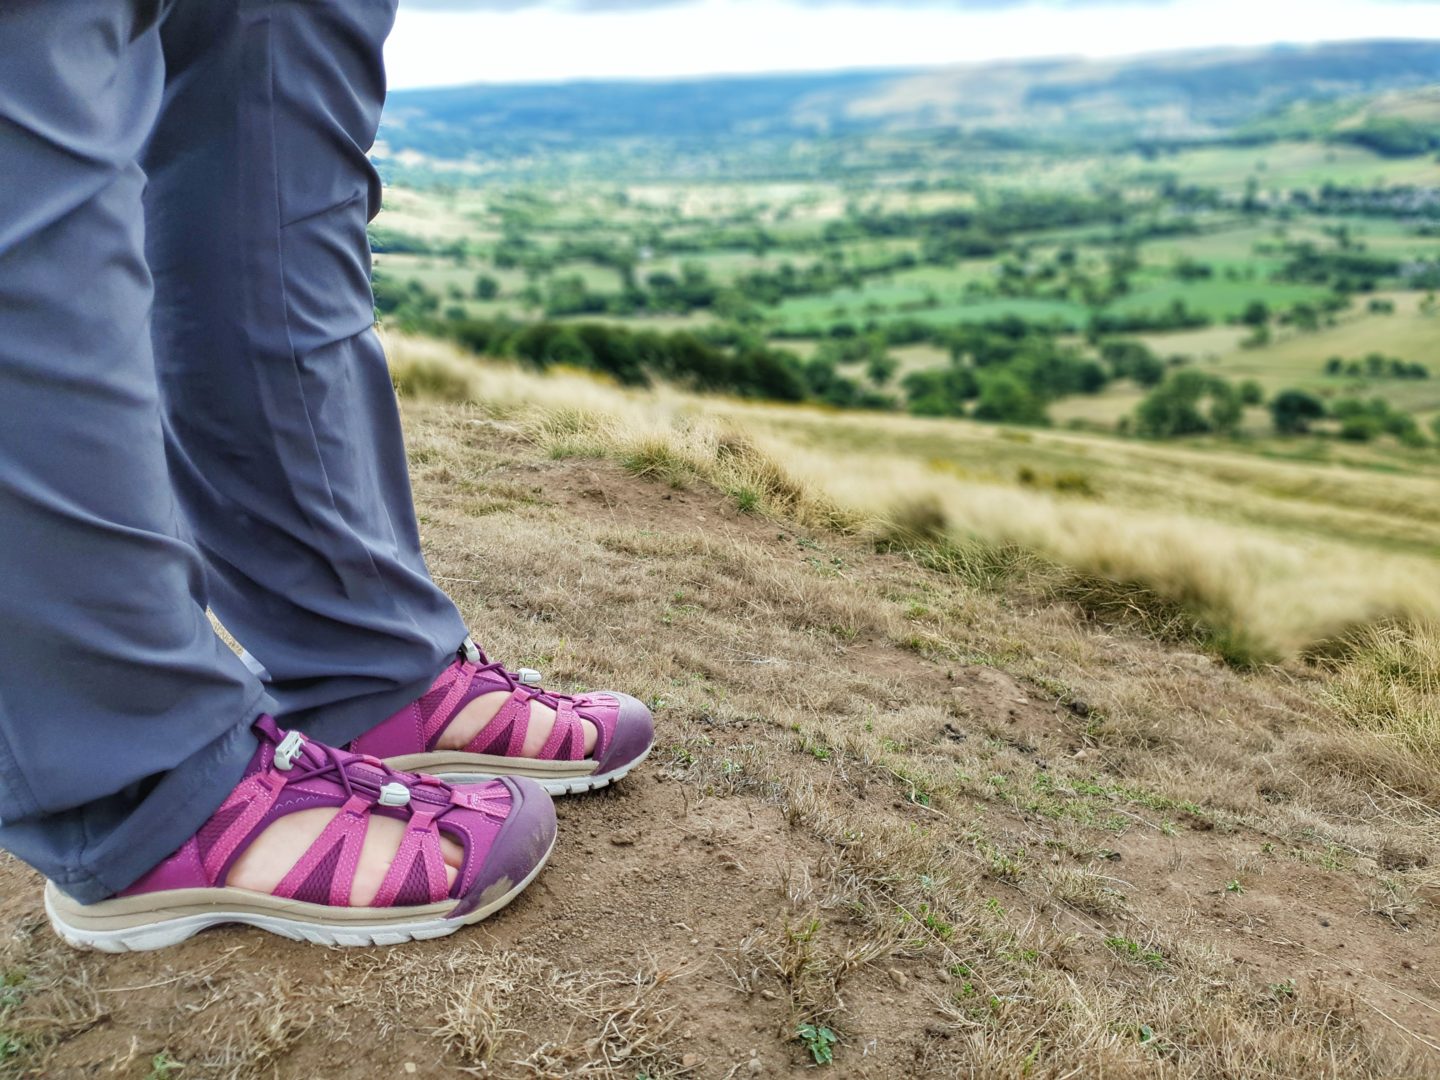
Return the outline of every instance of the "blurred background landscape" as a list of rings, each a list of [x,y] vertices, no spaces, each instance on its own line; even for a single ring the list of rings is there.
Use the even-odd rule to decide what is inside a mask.
[[[593,376],[618,388],[669,388],[693,395],[682,411],[712,415],[760,440],[776,459],[857,512],[910,521],[958,542],[1016,547],[1079,573],[1139,587],[1240,663],[1296,656],[1369,624],[1434,616],[1440,599],[1440,40],[1364,40],[1223,48],[1103,59],[1019,59],[926,68],[461,86],[393,91],[375,157],[388,185],[384,213],[372,226],[377,312],[390,330],[451,342],[455,356]],[[445,378],[400,371],[432,394]],[[1398,5],[1431,19],[1434,5]]]

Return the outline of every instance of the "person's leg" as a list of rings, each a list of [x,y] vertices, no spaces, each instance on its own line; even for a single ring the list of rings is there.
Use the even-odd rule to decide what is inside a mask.
[[[5,0],[0,10],[0,468],[0,846],[26,860],[79,901],[94,901],[126,887],[184,842],[232,790],[256,747],[250,725],[265,706],[262,686],[214,634],[205,614],[202,563],[186,537],[167,471],[148,320],[152,291],[143,251],[142,172],[136,160],[159,107],[163,73],[153,2],[137,0]]]
[[[346,743],[389,721],[413,734],[407,718],[429,689],[457,707],[427,726],[432,737],[415,752],[505,743],[501,756],[579,755],[586,785],[624,774],[651,739],[649,711],[622,695],[579,709],[558,727],[554,695],[514,699],[515,683],[504,677],[467,681],[463,697],[438,690],[453,683],[453,659],[466,631],[455,606],[430,579],[421,554],[395,397],[374,324],[366,223],[379,210],[380,183],[368,160],[384,97],[383,44],[393,19],[395,0],[177,0],[161,32],[168,70],[164,107],[147,154],[150,262],[158,281],[155,335],[175,484],[211,573],[211,603],[219,618],[260,664],[285,721],[331,744]]]
[[[454,654],[467,632],[453,604],[428,576],[421,554],[395,397],[374,323],[366,224],[379,209],[380,185],[368,158],[385,92],[381,47],[393,20],[395,0],[176,0],[161,33],[169,72],[161,116],[146,155],[149,258],[158,283],[154,330],[174,482],[210,572],[211,607],[259,663],[287,724],[338,745],[422,694]]]

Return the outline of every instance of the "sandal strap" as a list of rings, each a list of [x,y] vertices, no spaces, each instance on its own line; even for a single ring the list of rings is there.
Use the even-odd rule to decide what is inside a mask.
[[[538,754],[538,758],[544,760],[582,760],[585,756],[583,725],[577,715],[574,706],[567,701],[562,701],[556,712],[555,721],[550,735]]]
[[[373,906],[390,906],[397,903],[423,905],[444,900],[449,891],[438,820],[454,808],[472,808],[498,816],[482,799],[455,799],[455,789],[432,778],[396,772],[366,755],[351,756],[296,737],[296,751],[281,765],[279,730],[267,719],[256,728],[270,743],[262,748],[261,769],[241,782],[196,836],[199,857],[208,879],[219,886],[239,853],[275,819],[317,804],[311,796],[276,807],[291,785],[319,777],[333,777],[347,789],[347,796],[325,827],[287,873],[271,895],[330,906],[348,906],[369,823],[378,806],[407,806],[409,818],[403,839],[393,858]],[[400,787],[408,797],[397,801],[387,801]]]
[[[253,833],[269,813],[284,789],[285,783],[268,770],[253,775],[239,784],[197,835],[198,850],[204,871],[210,880],[217,881],[237,851],[248,843]]]
[[[469,692],[474,680],[473,670],[469,678],[465,678],[466,670],[461,664],[454,664],[448,671],[451,677],[447,690],[441,699],[421,722],[420,741],[428,750],[433,749],[441,734],[459,714],[463,700]]]
[[[415,810],[379,890],[371,905],[375,907],[415,906],[439,902],[448,896],[448,886],[439,832],[435,824],[435,814],[428,810]]]
[[[273,895],[309,903],[348,906],[356,872],[369,825],[371,801],[361,796],[353,794],[273,891]]]
[[[530,721],[530,700],[533,695],[526,689],[517,687],[489,721],[464,748],[466,753],[518,756],[524,744]]]

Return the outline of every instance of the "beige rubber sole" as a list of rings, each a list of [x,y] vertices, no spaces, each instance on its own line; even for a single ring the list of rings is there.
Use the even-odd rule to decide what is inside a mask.
[[[461,751],[439,751],[408,755],[385,759],[385,765],[398,771],[429,774],[453,785],[471,784],[502,777],[523,777],[537,781],[552,796],[580,793],[605,787],[624,777],[647,757],[651,748],[647,748],[645,753],[623,766],[602,774],[593,774],[594,763],[590,761],[553,761],[468,753]]]
[[[489,889],[476,909],[455,919],[447,916],[458,906],[455,901],[401,908],[341,908],[302,902],[230,887],[180,890],[118,898],[83,906],[47,882],[44,893],[45,910],[56,933],[71,945],[113,953],[152,950],[176,944],[211,926],[229,923],[250,925],[293,939],[328,945],[351,946],[389,945],[448,936],[464,926],[481,921],[506,906],[527,887],[548,861],[554,846],[553,838],[549,850],[523,880],[516,882],[499,881]]]

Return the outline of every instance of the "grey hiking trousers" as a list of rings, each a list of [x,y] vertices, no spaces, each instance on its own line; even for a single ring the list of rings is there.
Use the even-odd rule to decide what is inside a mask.
[[[0,4],[0,844],[84,902],[124,889],[193,833],[237,782],[256,745],[249,726],[262,711],[331,743],[349,740],[423,692],[466,636],[459,612],[428,576],[421,554],[395,400],[373,322],[366,225],[379,207],[379,182],[367,159],[384,97],[382,50],[396,0],[3,0]],[[212,632],[207,605],[255,659],[245,664]]]

